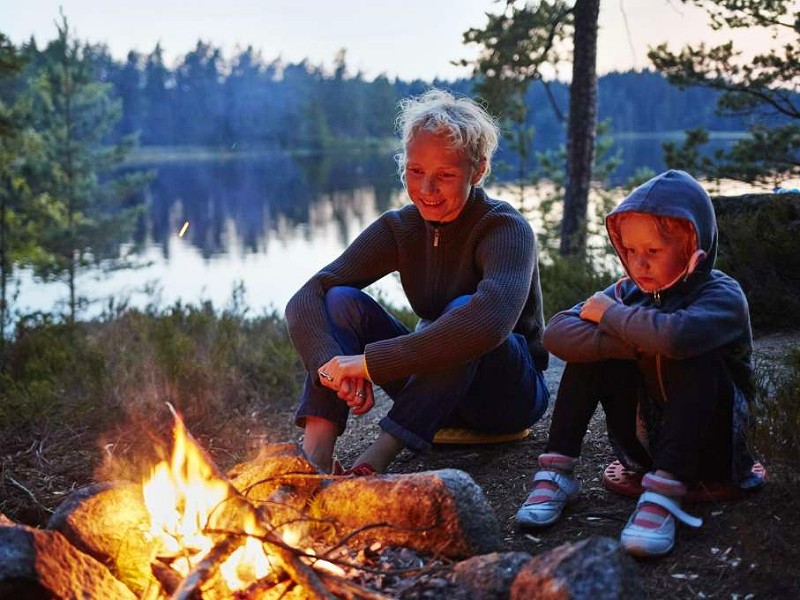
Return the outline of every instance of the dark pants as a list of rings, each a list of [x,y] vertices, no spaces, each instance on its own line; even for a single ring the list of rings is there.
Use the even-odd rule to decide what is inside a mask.
[[[421,451],[430,447],[435,432],[442,427],[454,426],[467,427],[491,433],[507,433],[520,430],[541,418],[547,408],[549,396],[542,374],[535,368],[525,338],[518,334],[511,334],[500,346],[477,359],[447,370],[417,375],[386,383],[380,387],[393,399],[393,405],[380,424],[381,428],[401,440],[410,450]],[[361,354],[368,343],[407,334],[409,330],[388,313],[368,295],[355,288],[334,286],[326,295],[326,305],[331,331],[345,355]],[[344,431],[349,411],[347,405],[331,390],[320,385],[315,377],[307,377],[301,402],[296,413],[296,422],[302,426],[307,416],[315,416],[337,423]],[[451,302],[444,312],[469,301],[466,295]]]
[[[603,406],[609,438],[626,466],[636,465],[648,470],[661,469],[670,472],[683,482],[692,483],[700,479],[708,481],[729,481],[732,477],[732,418],[734,385],[720,353],[714,352],[682,360],[661,359],[660,366],[649,360],[646,367],[634,361],[612,360],[590,363],[568,363],[563,374],[555,404],[546,451],[579,457],[583,439],[598,402]],[[649,449],[643,447],[636,435],[637,405],[648,423]]]

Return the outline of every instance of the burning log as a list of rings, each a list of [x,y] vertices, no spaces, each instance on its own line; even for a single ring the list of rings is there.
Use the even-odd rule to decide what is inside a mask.
[[[227,551],[231,548],[238,549],[230,537],[244,536],[265,575],[274,562],[313,598],[334,598],[312,568],[302,562],[297,553],[280,538],[272,524],[263,522],[259,513],[248,500],[235,489],[189,433],[177,413],[173,411],[176,421],[172,465],[159,465],[154,474],[155,485],[145,489],[145,501],[152,518],[153,510],[148,504],[148,490],[152,495],[157,488],[171,496],[176,492],[185,497],[176,499],[179,505],[193,503],[192,510],[182,515],[171,514],[172,508],[167,506],[167,515],[162,527],[174,520],[168,527],[185,528],[187,515],[203,519],[202,523],[194,522],[202,529],[190,532],[192,537],[201,537],[206,541],[217,537],[221,538],[214,550],[203,554],[193,573],[176,592],[175,596],[186,599],[197,597],[209,574],[222,569],[233,554]],[[181,490],[165,489],[162,484],[167,483],[170,478]],[[241,582],[238,572],[232,572],[230,578],[237,585]],[[198,504],[188,494],[200,494],[204,496]],[[258,577],[255,564],[247,575]],[[237,588],[231,588],[226,576],[226,585],[232,592]],[[184,535],[175,530],[171,535]],[[248,548],[241,547],[246,554]],[[150,497],[150,504],[156,500]]]
[[[322,535],[331,544],[345,536],[354,535],[348,542],[364,546],[376,540],[384,544],[407,547],[420,552],[458,558],[496,550],[500,545],[499,524],[481,488],[464,472],[450,469],[412,474],[349,478],[321,476],[304,457],[296,445],[283,444],[264,448],[256,459],[236,466],[229,472],[232,484],[252,502],[256,502],[270,514],[270,522],[279,530],[283,523],[301,524],[314,535]]]
[[[123,600],[135,600],[136,595],[112,575],[110,571],[98,561],[75,548],[59,532],[38,530],[27,526],[11,524],[7,519],[0,522],[0,598],[113,598]]]
[[[210,551],[183,580],[176,590],[171,593],[171,600],[188,600],[199,599],[203,597],[202,588],[218,570],[219,564],[223,563],[241,544],[241,540],[234,537],[227,537]]]
[[[325,479],[305,457],[296,443],[268,444],[262,447],[257,457],[247,462],[238,464],[226,474],[235,489],[251,502],[256,502],[268,521],[274,524],[295,523],[307,517],[307,506],[322,488],[325,484]]]
[[[157,559],[151,562],[151,570],[161,588],[168,596],[172,596],[176,590],[180,587],[183,579],[180,574]]]
[[[459,558],[499,547],[499,527],[482,491],[466,473],[454,470],[357,478],[332,477],[318,473],[295,444],[267,445],[256,459],[233,468],[229,478],[221,473],[176,416],[171,460],[157,463],[146,483],[103,483],[77,491],[61,505],[50,520],[48,533],[78,553],[82,550],[110,568],[117,578],[142,598],[208,599],[237,597],[270,598],[277,588],[292,597],[324,598],[343,597],[383,598],[380,594],[364,588],[346,576],[346,572],[330,562],[337,553],[378,540],[384,546],[399,546],[424,553]],[[103,597],[93,592],[83,595]]]
[[[500,530],[495,516],[481,488],[464,471],[445,469],[404,475],[383,475],[374,477],[340,478],[332,480],[317,494],[311,507],[311,514],[338,523],[340,531],[350,532],[359,531],[350,542],[360,545],[367,545],[373,541],[410,548],[419,552],[457,558],[494,551],[500,547]]]
[[[149,534],[150,524],[142,493],[141,485],[127,482],[110,482],[88,486],[73,493],[55,510],[46,527],[58,531],[78,549],[103,563],[120,580],[139,596],[153,583],[149,563],[153,557],[153,542]]]
[[[75,545],[109,566],[119,579],[140,595],[154,586],[159,586],[168,594],[183,598],[201,597],[201,589],[213,588],[219,579],[218,572],[230,555],[247,544],[259,554],[264,573],[276,568],[318,598],[330,597],[328,590],[320,581],[312,568],[302,562],[296,550],[288,546],[256,509],[228,483],[185,431],[185,436],[179,454],[188,453],[193,457],[189,462],[198,461],[209,486],[207,491],[201,487],[187,492],[194,497],[210,493],[209,514],[193,517],[200,528],[196,533],[215,545],[214,550],[202,556],[194,566],[175,571],[176,561],[187,561],[187,553],[177,548],[173,550],[161,548],[153,533],[152,511],[147,505],[141,485],[121,482],[91,486],[73,493],[57,510],[48,526],[60,531]],[[169,505],[171,498],[150,499],[155,506],[171,515],[175,508]],[[230,593],[224,582],[220,582],[221,596]],[[203,502],[202,496],[191,499]],[[196,544],[187,537],[185,543]]]

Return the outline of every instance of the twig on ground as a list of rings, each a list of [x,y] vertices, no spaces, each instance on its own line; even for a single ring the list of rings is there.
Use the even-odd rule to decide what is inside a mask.
[[[368,589],[361,586],[347,579],[331,574],[320,572],[319,574],[325,586],[336,594],[348,598],[354,598],[368,600],[389,600],[390,597]]]
[[[6,473],[6,478],[10,483],[24,492],[40,507],[49,513],[53,513],[53,510],[49,508],[40,502],[34,494],[26,487],[22,484],[16,480],[10,475]]]

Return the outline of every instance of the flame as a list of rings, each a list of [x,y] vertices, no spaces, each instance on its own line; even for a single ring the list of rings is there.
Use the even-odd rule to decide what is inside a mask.
[[[255,535],[258,530],[253,514],[241,514],[242,523],[218,523],[222,505],[233,491],[226,481],[217,476],[202,451],[187,432],[181,420],[176,413],[173,450],[170,462],[162,461],[155,466],[149,479],[143,483],[144,502],[150,517],[151,525],[150,533],[158,546],[157,555],[174,557],[171,567],[184,576],[203,559],[219,540],[219,530],[226,529],[239,534],[248,534],[243,543],[220,565],[220,573],[231,591],[239,590],[266,576],[273,567],[261,541]],[[216,534],[207,533],[212,529],[218,529]]]
[[[267,576],[273,568],[271,560],[264,552],[262,543],[255,537],[248,536],[244,544],[238,548],[220,565],[220,571],[230,590],[237,590],[245,588],[251,583]],[[255,524],[252,515],[248,515],[244,529],[245,533],[251,534],[255,533]]]

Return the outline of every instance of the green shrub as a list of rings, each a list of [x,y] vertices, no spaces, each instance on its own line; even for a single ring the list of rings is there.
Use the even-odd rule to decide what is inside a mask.
[[[545,321],[549,320],[556,312],[570,308],[579,302],[585,300],[594,293],[605,288],[616,279],[616,275],[611,272],[596,268],[586,259],[565,258],[557,255],[551,260],[540,265],[540,279],[542,287]]]
[[[54,421],[66,419],[78,421],[90,418],[106,384],[108,375],[104,355],[89,339],[86,327],[79,324],[53,323],[45,315],[37,314],[22,319],[18,325],[15,341],[7,345],[3,359],[5,370],[3,374],[4,381],[0,393],[0,424],[38,421]]]
[[[800,349],[794,347],[787,354],[782,364],[759,364],[756,370],[758,386],[753,433],[754,445],[759,452],[773,462],[779,462],[796,466],[800,461],[800,390]]]
[[[719,225],[719,248],[718,267],[739,281],[748,299],[754,328],[762,330],[800,327],[800,213],[800,194],[765,194],[713,198]]]
[[[232,411],[251,412],[268,404],[294,405],[300,392],[302,368],[289,339],[284,320],[275,314],[248,319],[232,310],[216,313],[211,305],[192,306],[178,304],[162,311],[127,309],[109,319],[71,325],[54,323],[46,318],[28,318],[20,322],[16,338],[6,346],[0,393],[0,429],[20,427],[43,429],[50,423],[65,425],[100,425],[118,420],[122,412],[132,418],[150,419],[170,401],[192,420],[221,420]]]

